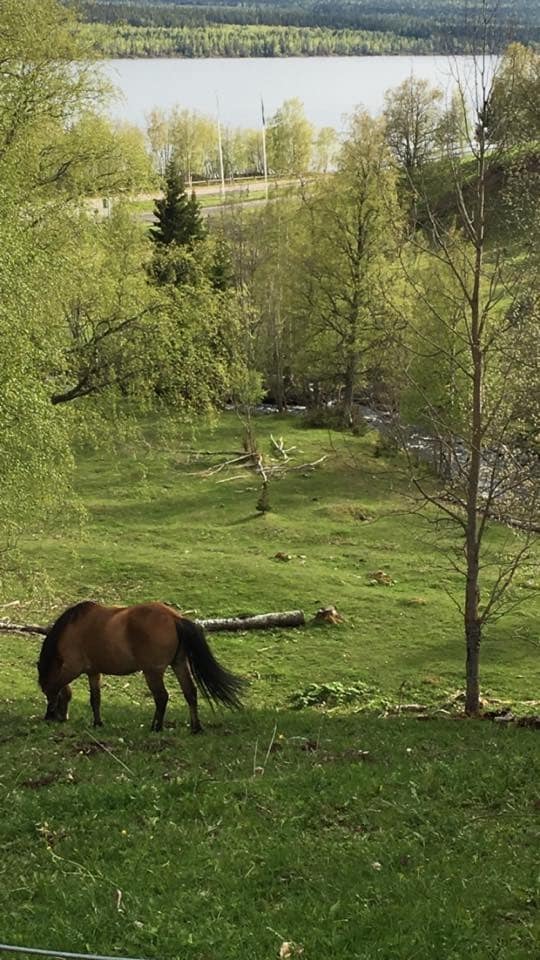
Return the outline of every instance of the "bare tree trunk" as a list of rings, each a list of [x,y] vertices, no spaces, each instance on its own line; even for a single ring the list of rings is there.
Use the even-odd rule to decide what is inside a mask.
[[[354,394],[358,373],[358,351],[356,343],[357,336],[356,321],[356,317],[351,320],[350,330],[347,341],[346,365],[344,379],[344,388],[342,404],[344,422],[347,426],[351,426],[353,422],[353,412]],[[357,311],[355,302],[354,309],[355,315]]]
[[[465,548],[466,552],[465,621],[466,655],[466,714],[477,715],[480,704],[479,675],[479,662],[482,625],[479,609],[480,548],[484,525],[478,518],[478,502],[483,439],[483,390],[484,368],[482,343],[483,329],[482,302],[482,279],[485,233],[485,152],[486,146],[484,122],[488,101],[484,95],[477,128],[478,144],[476,190],[474,219],[471,225],[475,250],[472,291],[470,298],[470,346],[472,365],[472,395],[470,441],[470,460],[467,480]]]
[[[343,399],[343,418],[346,425],[351,426],[353,419],[353,410],[354,390],[356,378],[356,364],[352,359],[348,364],[345,373],[345,377]]]
[[[274,392],[276,405],[281,414],[285,411],[287,406],[286,401],[284,385],[283,362],[281,351],[281,343],[279,323],[275,325],[274,335],[275,333],[274,350]]]
[[[469,618],[469,612],[466,608],[465,615],[466,653],[466,682],[465,711],[467,715],[474,716],[478,715],[480,704],[479,667],[479,661],[481,634],[481,625],[478,617],[474,618],[474,613]],[[472,607],[477,607],[477,598],[473,597]]]
[[[478,507],[482,442],[482,381],[483,375],[482,356],[479,344],[473,340],[473,385],[471,439],[471,449],[466,502],[467,506],[466,537],[465,547],[466,555],[465,613],[465,628],[467,656],[466,661],[466,713],[473,715],[479,710],[479,682],[478,677],[481,634],[481,621],[479,613],[479,582],[480,564],[479,559],[480,545]],[[473,308],[472,336],[475,336],[475,312]]]

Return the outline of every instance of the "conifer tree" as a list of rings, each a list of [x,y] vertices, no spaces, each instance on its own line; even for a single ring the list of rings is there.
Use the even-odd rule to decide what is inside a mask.
[[[154,213],[158,224],[150,230],[151,237],[157,244],[168,246],[174,244],[192,246],[195,241],[202,239],[205,234],[205,228],[201,216],[200,205],[194,193],[188,198],[183,179],[174,160],[170,160],[167,165],[165,176],[165,190],[163,198],[156,200]]]

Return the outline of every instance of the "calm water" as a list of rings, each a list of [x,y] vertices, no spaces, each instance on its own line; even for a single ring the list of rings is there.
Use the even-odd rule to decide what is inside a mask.
[[[177,104],[210,115],[216,115],[216,96],[219,95],[220,117],[225,124],[241,127],[257,127],[260,123],[260,98],[264,99],[265,113],[268,118],[287,98],[298,97],[303,101],[308,118],[317,126],[343,127],[343,117],[361,104],[375,115],[382,108],[385,90],[397,85],[412,73],[448,90],[453,87],[456,68],[466,72],[470,59],[463,57],[450,61],[445,57],[398,57],[358,57],[265,59],[142,59],[105,61],[104,70],[123,95],[110,109],[114,116],[144,127],[146,114],[156,105],[166,110]]]

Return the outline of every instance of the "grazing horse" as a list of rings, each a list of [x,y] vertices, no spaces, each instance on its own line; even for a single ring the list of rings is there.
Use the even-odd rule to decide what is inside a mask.
[[[202,730],[197,711],[197,683],[210,703],[219,702],[233,708],[241,708],[239,695],[245,683],[242,679],[225,670],[216,660],[207,642],[202,627],[163,603],[153,602],[126,607],[108,606],[86,600],[66,610],[55,622],[45,637],[38,662],[39,683],[47,699],[46,720],[66,721],[71,695],[70,683],[82,674],[88,675],[94,726],[101,726],[100,695],[101,674],[126,675],[142,671],[155,702],[155,710],[151,730],[162,730],[168,695],[163,680],[165,670],[170,666],[175,673],[189,707],[191,731],[197,733]]]

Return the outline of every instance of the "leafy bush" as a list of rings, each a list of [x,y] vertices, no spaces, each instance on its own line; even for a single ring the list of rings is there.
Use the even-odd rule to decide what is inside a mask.
[[[375,687],[359,681],[348,686],[338,682],[323,684],[310,683],[303,689],[292,694],[289,699],[290,704],[293,709],[301,709],[311,706],[328,706],[332,707],[355,702],[359,702],[366,706],[379,698],[379,691]]]

